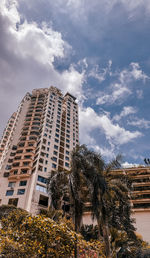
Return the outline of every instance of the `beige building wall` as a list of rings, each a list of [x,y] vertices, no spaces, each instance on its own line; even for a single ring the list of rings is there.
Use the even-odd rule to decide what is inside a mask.
[[[136,232],[142,236],[143,240],[149,243],[150,245],[150,210],[138,210],[133,213],[133,218],[135,218],[136,222],[135,226],[136,228]]]

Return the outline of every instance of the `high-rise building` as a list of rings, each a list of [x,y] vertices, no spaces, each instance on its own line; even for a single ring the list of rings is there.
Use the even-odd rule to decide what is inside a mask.
[[[46,189],[46,182],[49,175],[50,171],[60,169],[69,169],[70,161],[70,154],[73,149],[79,142],[78,111],[78,106],[75,97],[68,93],[64,97],[60,90],[52,86],[50,88],[36,89],[32,91],[32,94],[27,93],[19,105],[17,112],[14,113],[9,120],[3,134],[0,144],[0,204],[12,204],[22,208],[34,214],[38,213],[40,209],[48,207],[49,201]]]

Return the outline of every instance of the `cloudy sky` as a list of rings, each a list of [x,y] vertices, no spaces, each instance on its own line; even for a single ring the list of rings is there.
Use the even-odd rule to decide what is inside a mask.
[[[53,85],[61,89],[64,94],[67,90],[77,97],[80,108],[80,143],[84,143],[100,152],[107,161],[119,153],[123,155],[125,164],[143,164],[144,157],[150,157],[150,42],[150,0],[143,0],[76,0],[1,0],[0,7],[0,122],[0,133],[2,133],[6,123],[12,112],[16,110],[19,103],[27,91],[31,92],[33,88],[49,87]]]

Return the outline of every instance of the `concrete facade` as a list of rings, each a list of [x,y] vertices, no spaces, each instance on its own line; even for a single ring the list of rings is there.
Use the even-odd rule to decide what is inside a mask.
[[[142,236],[143,240],[148,242],[149,244],[150,242],[150,167],[140,166],[138,167],[126,168],[118,170],[117,171],[121,173],[124,173],[128,175],[132,182],[131,202],[133,214],[132,215],[134,219],[135,217],[135,226],[137,233],[138,233]]]
[[[73,149],[79,142],[78,111],[78,106],[73,96],[68,93],[64,96],[62,94],[60,90],[52,86],[50,88],[38,89],[33,90],[31,95],[28,92],[21,102],[16,113],[15,112],[9,120],[2,137],[0,144],[0,204],[13,204],[26,210],[34,214],[38,214],[39,210],[47,208],[49,204],[49,200],[46,189],[46,180],[52,170],[69,169],[70,161],[70,154]]]

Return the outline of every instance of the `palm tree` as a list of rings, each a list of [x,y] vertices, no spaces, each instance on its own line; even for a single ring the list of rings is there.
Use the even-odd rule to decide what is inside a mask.
[[[62,208],[64,198],[69,194],[69,178],[68,171],[64,170],[65,171],[56,171],[51,174],[47,181],[47,190],[50,196],[51,200],[51,207],[55,209],[56,210],[61,210]]]
[[[71,158],[71,167],[70,171],[57,171],[49,177],[47,185],[47,189],[49,194],[50,194],[51,200],[51,204],[54,208],[55,209],[61,209],[64,200],[66,196],[69,196],[70,208],[72,217],[75,227],[75,231],[78,232],[80,231],[82,217],[83,215],[85,196],[85,186],[84,177],[82,173],[82,169],[84,168],[85,164],[85,155],[83,154],[83,150],[81,146],[77,146],[75,150],[72,151]],[[75,247],[75,257],[77,257],[77,242],[76,240]]]
[[[54,209],[60,209],[65,195],[69,195],[72,217],[75,225],[75,229],[78,233],[79,231],[84,210],[84,205],[86,201],[85,195],[89,196],[91,203],[91,210],[94,218],[95,216],[98,226],[99,236],[100,238],[102,234],[105,244],[106,256],[107,258],[111,257],[111,252],[110,229],[112,226],[116,228],[123,228],[127,232],[128,230],[128,235],[133,236],[134,229],[130,217],[131,211],[128,193],[128,182],[125,175],[116,175],[113,169],[120,167],[119,156],[107,165],[101,156],[101,155],[93,151],[87,149],[86,145],[76,146],[71,155],[71,168],[69,172],[59,172],[50,178],[48,188]],[[75,257],[77,257],[76,248],[75,249]]]
[[[105,243],[106,257],[112,257],[111,248],[111,235],[110,231],[111,227],[117,228],[118,230],[122,230],[126,232],[129,238],[136,242],[136,237],[135,232],[134,234],[135,229],[133,225],[133,221],[131,218],[131,208],[130,203],[129,188],[131,185],[130,181],[127,176],[115,169],[120,167],[121,156],[116,156],[118,157],[107,165],[102,158],[100,154],[89,151],[89,158],[88,162],[89,168],[84,171],[85,175],[88,179],[91,197],[91,207],[94,218],[95,216],[97,221],[99,232],[99,237],[102,231],[103,238]]]

